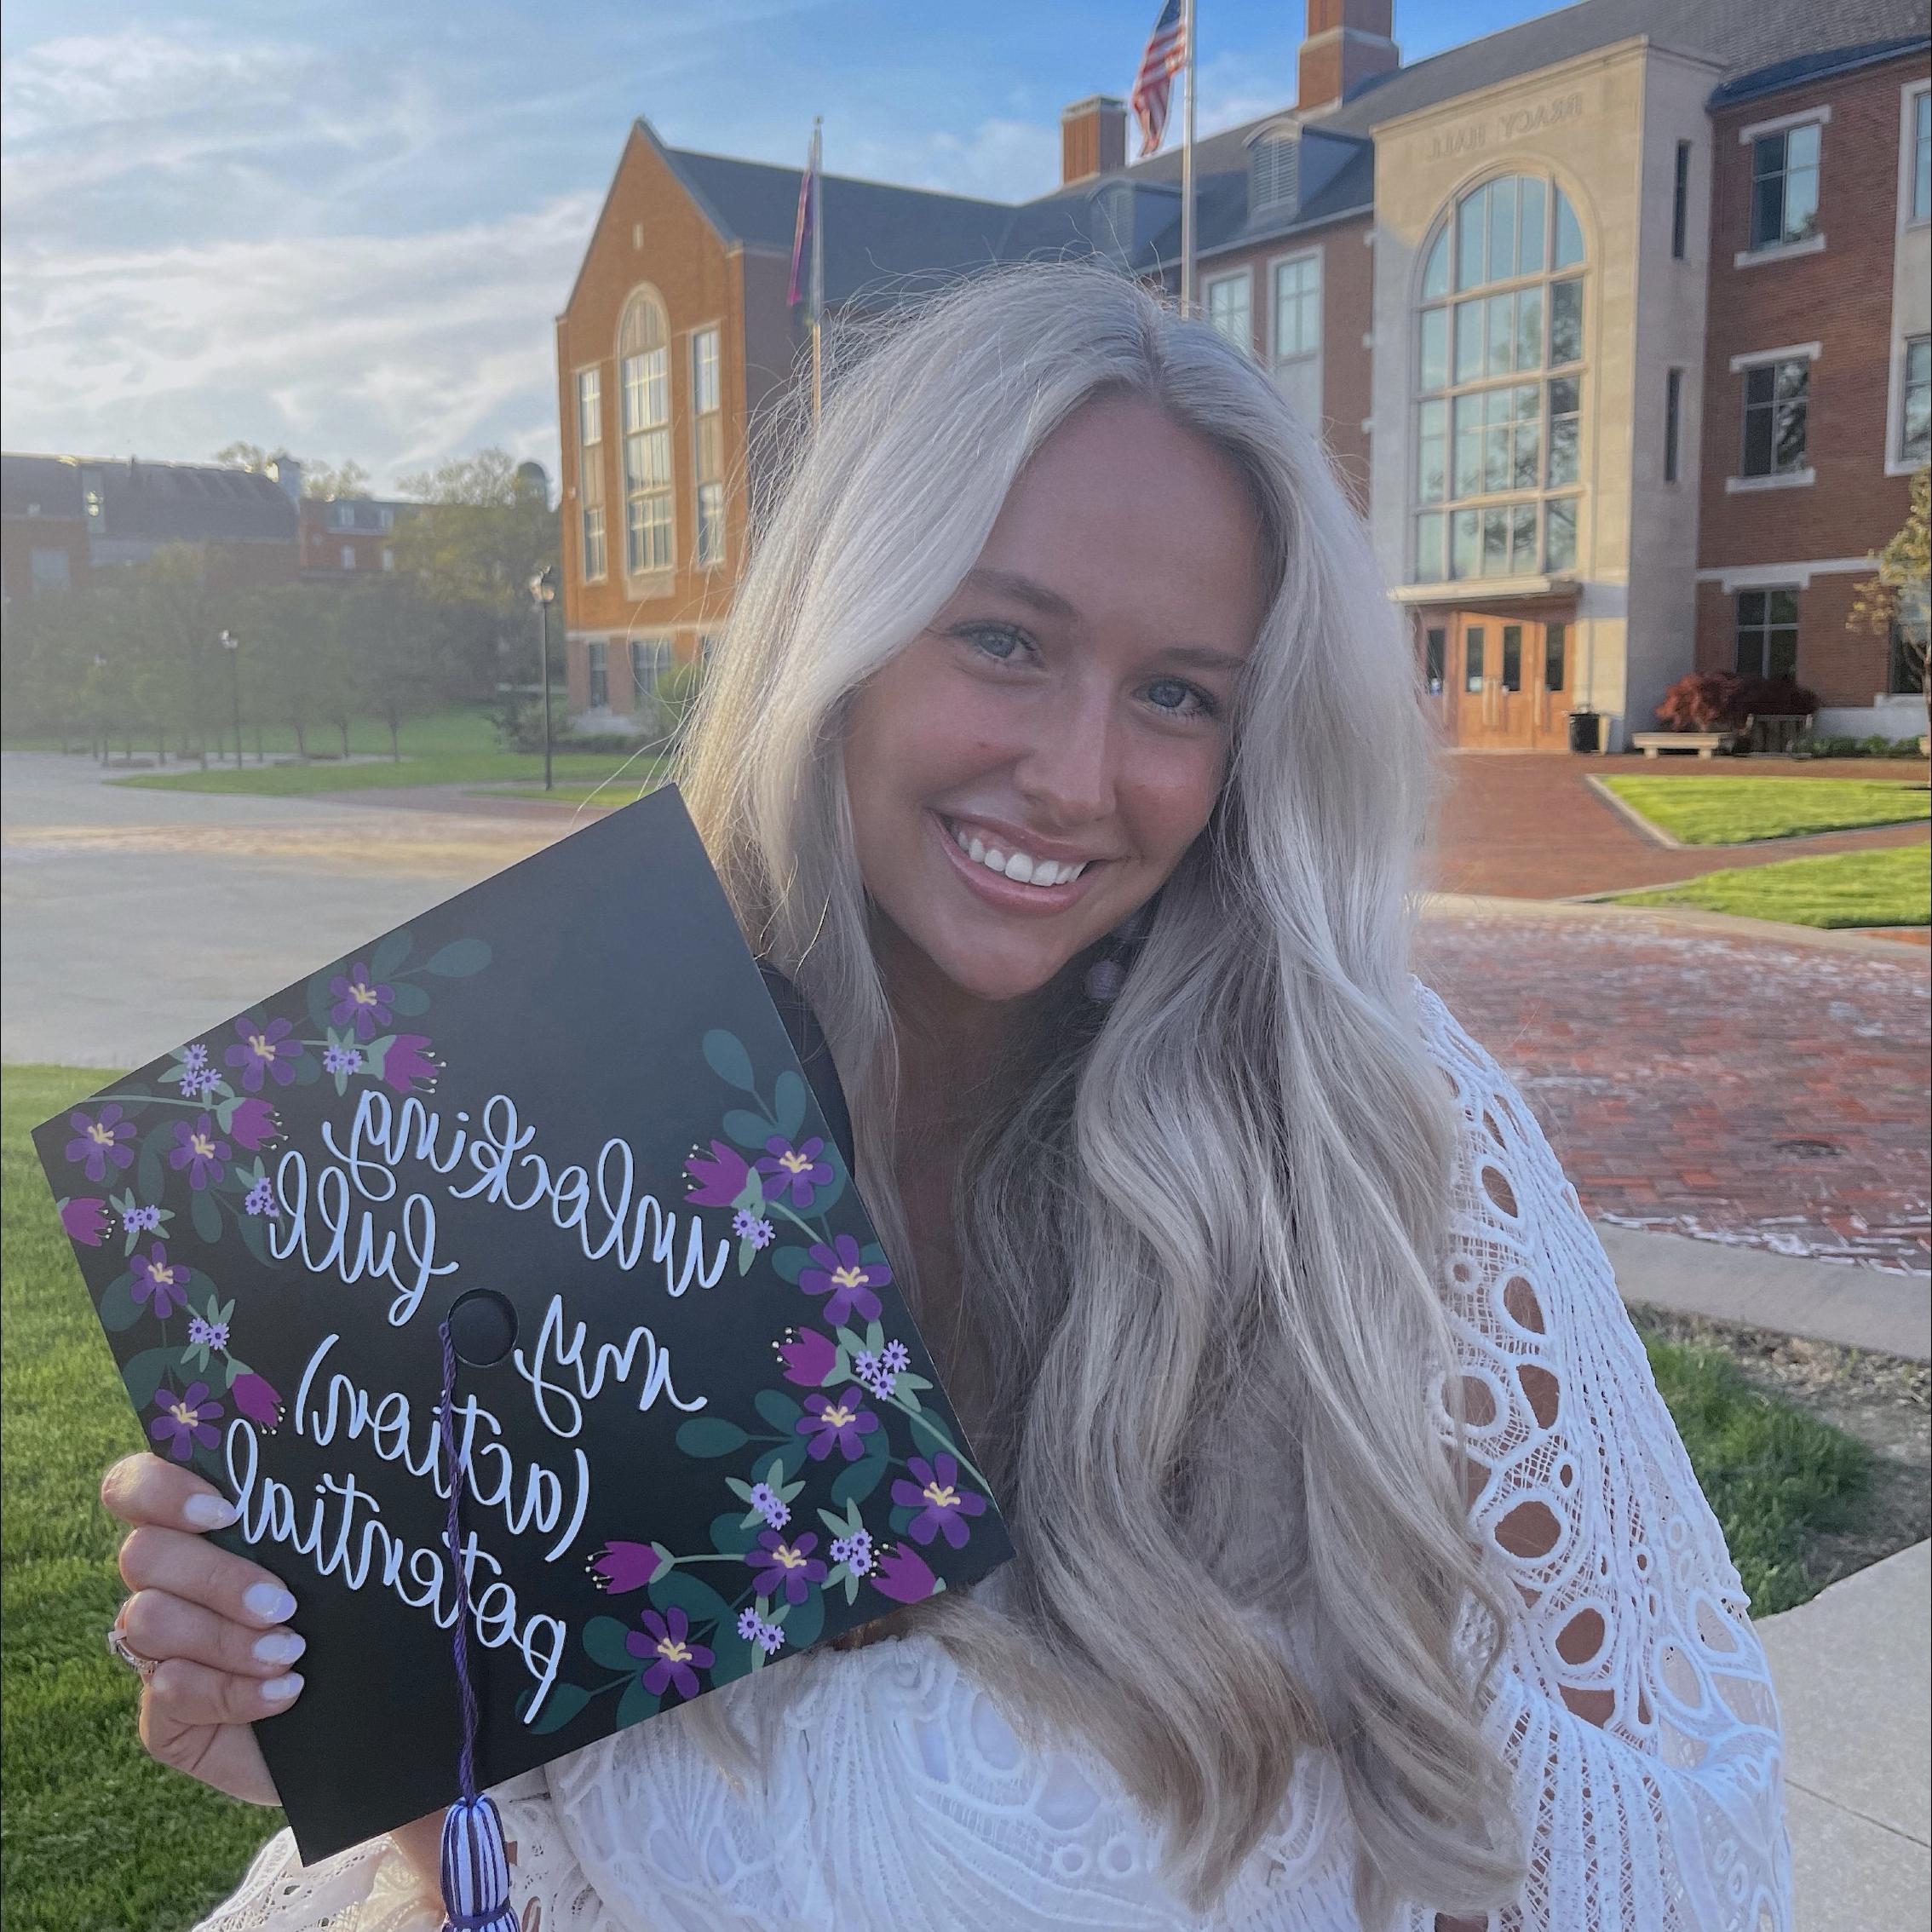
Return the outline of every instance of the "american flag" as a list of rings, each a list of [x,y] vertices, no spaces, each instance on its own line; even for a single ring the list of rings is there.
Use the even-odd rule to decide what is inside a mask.
[[[1187,65],[1187,27],[1183,16],[1182,0],[1166,0],[1144,52],[1130,100],[1142,133],[1141,158],[1154,152],[1160,146],[1169,111],[1171,78]]]

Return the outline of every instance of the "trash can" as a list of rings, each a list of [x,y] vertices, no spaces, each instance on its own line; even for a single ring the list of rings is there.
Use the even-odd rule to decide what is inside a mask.
[[[1593,710],[1574,710],[1567,713],[1568,748],[1572,753],[1595,753],[1599,750],[1601,718]]]

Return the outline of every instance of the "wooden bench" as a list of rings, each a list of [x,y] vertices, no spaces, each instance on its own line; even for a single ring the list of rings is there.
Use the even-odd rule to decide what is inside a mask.
[[[1655,758],[1664,752],[1693,753],[1701,759],[1713,759],[1720,751],[1728,752],[1736,743],[1738,733],[1731,731],[1696,732],[1670,731],[1632,733],[1631,743],[1647,758]]]

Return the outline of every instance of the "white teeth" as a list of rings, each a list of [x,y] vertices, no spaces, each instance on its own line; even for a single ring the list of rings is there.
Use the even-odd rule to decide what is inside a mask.
[[[988,846],[979,836],[957,826],[948,826],[955,843],[975,862],[1015,881],[1042,888],[1072,883],[1084,871],[1086,862],[1059,861],[1035,859],[1022,851],[1008,854],[997,847]]]

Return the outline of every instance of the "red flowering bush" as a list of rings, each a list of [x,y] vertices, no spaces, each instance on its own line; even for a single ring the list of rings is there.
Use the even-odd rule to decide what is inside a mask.
[[[1741,723],[1745,713],[1738,703],[1746,681],[1730,671],[1688,673],[1671,686],[1654,713],[1659,723],[1670,730],[1708,732]]]

